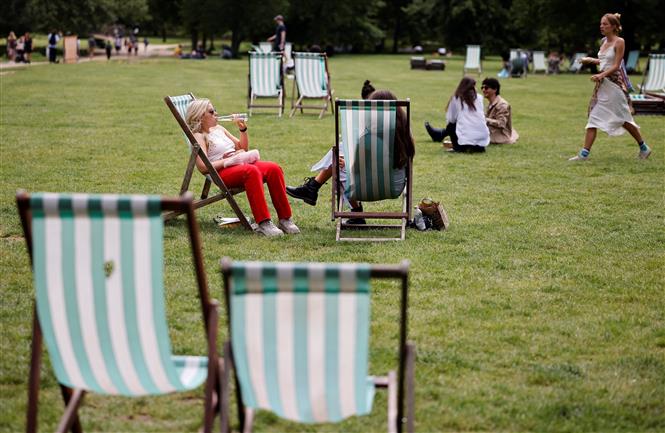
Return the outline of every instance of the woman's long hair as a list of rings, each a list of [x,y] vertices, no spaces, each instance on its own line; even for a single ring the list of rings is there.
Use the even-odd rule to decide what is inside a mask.
[[[475,88],[476,80],[470,77],[464,77],[460,82],[453,96],[449,101],[447,107],[449,106],[450,102],[454,97],[460,99],[462,107],[466,104],[469,108],[470,111],[476,111],[475,102],[477,98],[477,93]]]
[[[409,160],[413,158],[415,154],[415,147],[413,138],[407,124],[407,118],[405,112],[401,107],[397,107],[396,116],[396,122],[393,168],[400,169],[405,167]],[[391,92],[387,90],[376,90],[369,95],[368,100],[397,100],[397,97]]]
[[[186,112],[185,121],[193,133],[204,133],[201,129],[201,121],[210,103],[209,99],[202,98],[193,100],[188,106]]]

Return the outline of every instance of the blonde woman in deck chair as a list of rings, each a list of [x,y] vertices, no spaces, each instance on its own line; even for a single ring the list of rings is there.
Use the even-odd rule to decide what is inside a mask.
[[[400,107],[397,111],[395,134],[395,148],[393,163],[393,191],[402,191],[405,185],[407,173],[406,168],[408,161],[413,159],[415,152],[414,140],[407,126],[406,114]],[[312,171],[318,171],[317,176],[306,178],[302,186],[285,188],[290,196],[302,200],[309,205],[315,205],[317,200],[320,187],[331,178],[333,173],[332,162],[333,153],[331,149],[323,158],[312,167]],[[367,80],[361,93],[364,99],[373,100],[397,100],[396,96],[388,90],[375,90]],[[352,212],[363,212],[362,202],[346,199]],[[365,224],[364,218],[352,218],[347,221],[348,224]],[[344,170],[340,170],[340,182],[345,183]],[[340,155],[339,162],[341,169],[345,164],[344,157]],[[371,93],[368,92],[371,87]]]
[[[225,184],[230,187],[244,187],[255,220],[258,224],[257,232],[269,237],[286,234],[296,234],[300,232],[291,219],[292,213],[285,190],[285,183],[282,169],[278,164],[268,161],[261,161],[257,150],[249,150],[249,138],[245,122],[239,119],[234,120],[235,125],[239,128],[240,138],[235,137],[225,128],[218,124],[216,110],[208,99],[196,99],[189,104],[186,115],[186,122],[203,150]],[[279,219],[278,227],[272,223],[265,198],[263,184],[265,180],[267,184],[271,198]],[[203,174],[207,174],[207,168],[203,161],[197,157],[196,166]]]

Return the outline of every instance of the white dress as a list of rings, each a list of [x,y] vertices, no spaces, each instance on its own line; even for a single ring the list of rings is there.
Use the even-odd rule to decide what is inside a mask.
[[[611,136],[618,136],[623,134],[627,131],[623,127],[623,123],[627,122],[638,128],[640,127],[634,122],[626,96],[622,89],[615,83],[606,78],[602,80],[597,92],[597,102],[589,114],[588,122],[585,128],[597,128],[605,132]],[[614,64],[615,58],[615,50],[613,46],[603,52],[599,51],[598,55],[601,71],[608,69]]]

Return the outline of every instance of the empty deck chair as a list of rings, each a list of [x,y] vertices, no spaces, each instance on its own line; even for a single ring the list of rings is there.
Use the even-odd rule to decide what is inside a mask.
[[[244,192],[244,188],[228,188],[212,165],[205,152],[201,149],[192,132],[185,120],[186,113],[189,103],[195,99],[194,95],[190,93],[185,95],[173,96],[165,96],[164,101],[182,130],[185,136],[185,140],[189,147],[190,155],[181,185],[180,196],[189,191],[193,173],[196,168],[196,157],[201,158],[208,170],[200,197],[192,203],[195,209],[226,199],[243,226],[249,230],[253,229],[247,218],[239,207],[233,195]],[[176,211],[170,211],[163,216],[167,220],[179,215]],[[217,194],[209,196],[210,188],[213,183],[220,190]]]
[[[283,418],[302,423],[337,422],[351,416],[371,413],[375,388],[388,388],[388,432],[414,431],[414,370],[415,346],[407,341],[408,261],[398,266],[358,264],[234,262],[227,258],[221,261],[227,310],[230,340],[225,346],[225,366],[222,376],[222,432],[226,432],[229,424],[229,368],[233,368],[236,380],[236,397],[241,432],[252,432],[254,411],[258,409],[268,410]],[[401,282],[401,297],[398,345],[395,352],[397,371],[391,371],[385,376],[368,376],[369,351],[371,282],[379,277]]]
[[[586,57],[586,53],[580,52],[576,53],[575,53],[570,63],[569,70],[569,72],[578,73],[581,71],[583,64],[582,66],[581,59],[584,57]]]
[[[634,73],[638,72],[639,68],[639,60],[640,50],[632,50],[628,53],[628,57],[625,66],[627,73]]]
[[[412,185],[412,162],[410,159],[404,169],[405,183],[401,190],[395,190],[396,172],[393,168],[395,133],[397,125],[397,109],[406,108],[406,127],[410,132],[410,101],[380,100],[335,100],[335,145],[333,152],[332,218],[337,221],[336,240],[351,241],[374,241],[405,240],[406,223],[411,219]],[[396,199],[401,198],[400,210],[391,212],[350,212],[344,210],[346,199],[367,202]],[[346,232],[359,229],[400,229],[399,237],[347,237]],[[357,218],[391,220],[398,220],[400,224],[345,224],[347,218]],[[337,162],[340,154],[345,157],[345,165],[342,172]]]
[[[547,67],[545,61],[545,56],[543,51],[534,51],[533,54],[533,73],[541,72],[546,73],[547,71]]]
[[[332,92],[330,81],[330,76],[327,63],[327,57],[325,53],[315,53],[293,52],[295,81],[292,96],[292,109],[290,115],[291,118],[299,108],[301,112],[305,109],[313,109],[320,110],[319,119],[326,112],[329,106],[333,111],[332,102]],[[322,100],[324,105],[304,105],[304,99],[309,99]],[[298,98],[294,104],[296,87],[298,92]]]
[[[285,42],[284,51],[284,69],[285,73],[292,77],[293,76],[292,72],[294,67],[294,62],[292,52],[293,54],[293,46],[291,42]]]
[[[281,117],[284,109],[284,90],[282,60],[282,53],[265,53],[249,52],[248,97],[247,105],[250,117],[254,108],[278,108],[278,116]],[[257,98],[277,98],[276,104],[257,104]]]
[[[665,114],[665,54],[650,54],[645,71],[642,83],[640,86],[640,94],[631,94],[631,100],[636,114]]]
[[[205,382],[204,431],[212,430],[220,368],[217,353],[217,302],[209,298],[201,253],[201,245],[191,196],[169,199],[152,196],[136,196],[41,193],[30,195],[19,191],[17,203],[34,275],[35,302],[26,431],[36,433],[41,370],[42,340],[46,346],[55,377],[61,388],[66,408],[57,428],[57,432],[82,431],[77,411],[86,393],[131,397],[163,394],[194,389]],[[161,215],[165,209],[187,214],[188,231],[207,345],[207,356],[172,356],[166,317],[163,272],[163,223]]]
[[[477,70],[479,76],[482,72],[481,55],[481,47],[478,45],[467,45],[465,63],[463,69],[463,74],[466,74],[468,70]]]

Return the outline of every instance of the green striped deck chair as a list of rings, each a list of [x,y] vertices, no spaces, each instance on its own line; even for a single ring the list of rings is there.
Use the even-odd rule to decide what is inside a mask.
[[[577,52],[579,53],[575,53],[571,61],[569,68],[569,72],[577,73],[581,72],[583,66],[581,62],[581,59],[587,56],[587,53],[583,52]]]
[[[244,188],[228,188],[212,165],[204,151],[200,147],[185,120],[187,107],[195,98],[192,93],[182,95],[176,96],[165,96],[164,101],[182,130],[190,151],[190,155],[184,175],[179,194],[182,195],[189,191],[193,173],[196,167],[196,157],[201,158],[208,170],[199,199],[194,200],[193,205],[195,209],[223,200],[227,201],[245,229],[253,230],[251,225],[247,218],[236,202],[234,195],[244,192]],[[164,214],[165,221],[175,217],[180,213],[173,211]],[[220,190],[217,194],[209,195],[212,183]]]
[[[333,209],[332,218],[337,221],[336,240],[370,241],[404,240],[407,222],[410,218],[412,182],[412,161],[409,161],[403,172],[406,181],[402,184],[396,180],[397,173],[393,168],[394,148],[398,109],[406,108],[407,130],[410,130],[410,101],[358,100],[335,100],[336,138],[333,154],[333,180],[332,197]],[[350,212],[344,210],[346,199],[367,202],[394,199],[402,196],[401,212]],[[346,229],[400,229],[400,237],[345,237]],[[382,219],[395,219],[400,221],[399,225],[391,224],[362,224],[347,225],[344,220],[348,218]],[[344,155],[345,163],[343,176],[337,163],[339,154]]]
[[[631,101],[636,114],[654,114],[661,115],[665,114],[665,54],[650,54],[640,88],[640,94],[631,94]]]
[[[545,55],[543,51],[534,51],[533,54],[533,67],[532,72],[534,73],[541,72],[545,73],[547,72],[547,68],[545,60]]]
[[[639,69],[639,59],[640,51],[638,50],[631,50],[628,54],[627,60],[625,66],[627,73],[634,73],[638,71]]]
[[[19,191],[17,203],[32,262],[35,292],[35,313],[30,374],[27,432],[37,431],[37,410],[40,381],[40,356],[42,339],[46,345],[55,376],[63,391],[66,409],[58,428],[58,432],[81,431],[77,410],[86,392],[108,395],[131,396],[157,395],[194,389],[206,382],[204,418],[205,431],[211,431],[214,414],[213,393],[218,392],[219,362],[216,350],[217,319],[217,303],[209,298],[201,254],[200,240],[190,194],[176,199],[162,199],[156,196],[137,196],[40,193],[30,195]],[[163,211],[176,209],[186,213],[207,342],[207,356],[172,356],[165,311],[163,271]]]
[[[225,344],[225,361],[222,376],[222,431],[226,431],[229,421],[229,368],[233,367],[237,383],[238,415],[243,433],[251,430],[255,410],[262,409],[270,411],[285,419],[303,423],[337,422],[354,415],[365,415],[371,412],[375,388],[388,388],[388,431],[413,431],[413,382],[415,346],[407,341],[408,261],[396,266],[376,266],[358,264],[236,262],[224,257],[221,264],[227,305],[230,341]],[[382,377],[368,376],[371,283],[372,278],[388,278],[402,282],[398,360],[398,369]]]
[[[282,53],[265,53],[249,52],[249,70],[248,79],[249,85],[247,107],[251,116],[253,108],[278,108],[278,116],[282,117],[284,105],[282,58]],[[257,98],[277,98],[277,104],[268,105],[262,104],[257,104]]]
[[[295,80],[292,95],[292,109],[290,115],[291,118],[299,108],[301,112],[306,109],[311,109],[320,110],[319,119],[327,111],[329,104],[332,112],[332,92],[330,81],[330,76],[328,71],[327,58],[326,53],[315,53],[293,52]],[[323,99],[323,105],[304,105],[304,99]],[[298,92],[298,98],[294,104],[296,87]]]
[[[465,74],[470,70],[477,70],[479,76],[482,72],[481,53],[481,47],[478,45],[467,45],[466,50],[466,54],[465,63],[463,69],[463,74]]]

